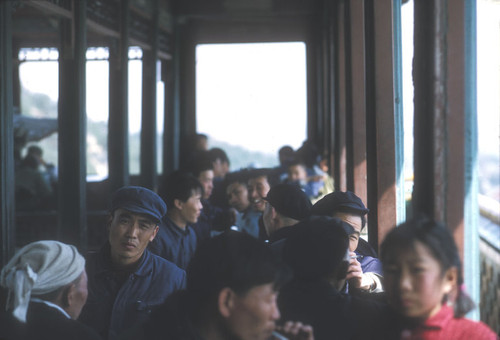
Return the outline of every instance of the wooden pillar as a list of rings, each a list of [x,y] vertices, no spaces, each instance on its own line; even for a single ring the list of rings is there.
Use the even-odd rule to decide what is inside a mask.
[[[62,24],[62,43],[59,64],[59,88],[58,127],[59,141],[58,145],[59,159],[58,197],[59,217],[58,232],[61,240],[78,246],[82,252],[86,252],[87,242],[86,189],[86,71],[86,0],[73,1],[74,21],[64,20]]]
[[[309,42],[306,46],[306,53],[307,57],[306,59],[307,93],[307,137],[316,140],[319,131],[318,127],[321,123],[319,111],[322,109],[320,92],[319,92],[322,87],[322,83],[321,83],[323,68],[321,64],[321,40],[316,36],[310,38]]]
[[[336,98],[336,72],[335,68],[336,60],[335,31],[335,19],[334,21],[335,5],[333,2],[327,1],[327,9],[328,21],[327,25],[328,35],[328,53],[329,57],[327,61],[328,65],[328,73],[329,77],[328,86],[328,93],[325,94],[330,98],[329,103],[328,111],[326,114],[328,117],[327,126],[328,128],[326,145],[328,154],[330,159],[329,166],[330,174],[333,178],[336,161],[334,156],[335,154],[335,148],[336,126],[335,122],[336,112],[335,108]]]
[[[395,22],[395,16],[400,14],[397,10],[401,3],[397,0],[371,0],[366,2],[366,31],[367,47],[366,51],[367,61],[367,141],[368,179],[369,233],[369,238],[371,245],[377,248],[389,231],[397,224],[398,192],[397,184],[402,168],[398,168],[398,157],[396,141],[396,131],[398,127],[396,116],[402,113],[398,111],[401,93],[397,81],[396,61],[398,57]]]
[[[183,31],[185,26],[184,23],[175,22],[174,30],[174,52],[171,66],[167,69],[171,72],[173,90],[172,92],[171,105],[172,112],[166,119],[165,124],[168,124],[165,130],[165,134],[168,134],[167,138],[172,152],[170,158],[172,162],[171,167],[173,170],[178,169],[184,165],[182,162],[186,157],[180,154],[184,147],[182,143],[183,134],[181,131],[181,108],[183,104],[181,99],[182,87],[181,74],[182,76],[181,68],[183,57]]]
[[[19,70],[21,63],[18,56],[19,54],[19,49],[14,49],[12,52],[12,71],[13,95],[12,93],[13,101],[13,106],[18,108],[22,113],[21,102],[21,89],[20,74]]]
[[[173,61],[169,60],[164,60],[162,63],[162,76],[164,83],[164,96],[165,100],[164,105],[164,113],[163,158],[163,173],[166,175],[174,171],[178,166],[179,132],[178,134],[179,129],[176,125],[175,114],[175,99],[174,94],[175,89]]]
[[[346,48],[345,25],[345,1],[337,2],[336,21],[336,39],[337,43],[336,58],[336,72],[337,77],[336,100],[335,137],[335,154],[336,164],[334,172],[335,176],[335,190],[347,191],[347,161],[346,138],[346,121],[347,117],[346,106]]]
[[[12,6],[13,2],[5,1],[0,1],[0,22],[2,22],[2,27],[0,31],[0,207],[1,241],[2,251],[0,255],[0,265],[3,267],[14,254],[15,242],[15,232],[14,165],[13,105],[12,100],[13,89],[12,88]]]
[[[465,275],[468,291],[477,302],[479,295],[479,242],[477,228],[478,219],[477,198],[477,145],[475,43],[475,1],[467,1],[458,3],[442,0],[431,2],[415,2],[415,59],[414,63],[415,103],[414,141],[415,149],[415,177],[413,206],[416,213],[424,213],[446,223],[454,235],[461,257],[465,262]],[[432,21],[425,20],[432,17]]]
[[[412,202],[415,213],[425,213],[432,217],[444,221],[446,216],[445,203],[446,168],[445,145],[447,130],[445,115],[446,115],[446,66],[445,36],[446,32],[446,1],[440,0],[431,2],[415,2],[414,7],[415,18],[414,43],[414,80],[415,88],[414,101],[415,105],[414,122],[414,170],[415,176]]]
[[[363,202],[367,203],[367,176],[366,153],[366,106],[365,75],[366,71],[365,62],[365,35],[364,0],[349,0],[347,8],[348,31],[347,38],[348,43],[347,54],[348,54],[347,61],[348,82],[347,89],[347,110],[349,119],[349,123],[347,127],[348,141],[348,165],[349,172],[347,188],[354,192],[361,198]]]
[[[158,11],[158,0],[154,0],[155,8],[153,18],[153,35],[151,41],[151,50],[145,50],[143,54],[142,113],[141,146],[140,167],[141,179],[141,185],[153,190],[157,190],[157,163],[156,154],[157,146],[156,139],[157,135],[156,122],[156,100],[157,78],[157,65],[159,26],[158,25],[159,16]]]
[[[196,101],[195,97],[196,89],[196,44],[189,26],[189,20],[182,25],[177,26],[180,31],[178,36],[179,40],[178,61],[176,65],[180,68],[177,80],[179,81],[179,116],[180,138],[181,144],[185,141],[187,136],[193,135],[196,131]],[[184,145],[181,145],[181,151],[184,149]]]
[[[121,2],[120,29],[120,39],[117,45],[110,48],[109,69],[109,116],[108,155],[109,173],[110,191],[113,192],[122,186],[129,184],[128,123],[128,60],[129,38],[129,27],[130,17],[129,0],[124,0]]]

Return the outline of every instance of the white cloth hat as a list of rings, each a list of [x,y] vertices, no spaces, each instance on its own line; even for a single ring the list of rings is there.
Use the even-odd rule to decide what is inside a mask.
[[[48,240],[31,243],[20,249],[1,271],[0,278],[0,285],[8,289],[8,298],[6,308],[13,309],[13,315],[22,322],[26,322],[26,314],[31,294],[40,295],[52,292],[67,285],[77,279],[83,273],[85,266],[85,260],[74,246],[55,241]]]

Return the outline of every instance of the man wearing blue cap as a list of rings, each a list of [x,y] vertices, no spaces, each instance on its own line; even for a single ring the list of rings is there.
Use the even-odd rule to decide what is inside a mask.
[[[96,330],[104,339],[116,339],[118,335],[137,325],[141,324],[147,320],[152,309],[164,302],[171,293],[185,287],[185,272],[174,264],[149,252],[146,247],[155,237],[159,229],[158,225],[168,209],[162,199],[155,193],[143,187],[128,186],[122,188],[115,192],[112,198],[108,226],[109,231],[108,242],[95,254],[87,261],[88,282],[89,294],[87,303],[82,312],[80,320]]]
[[[355,229],[349,236],[349,249],[351,256],[351,261],[347,276],[349,287],[370,293],[378,293],[383,291],[382,280],[382,266],[380,261],[376,258],[376,254],[366,242],[360,238],[360,234],[366,225],[366,215],[369,210],[365,206],[360,198],[350,191],[342,192],[338,190],[327,195],[314,204],[311,211],[313,215],[336,217],[351,225]],[[360,249],[363,244],[363,250]]]

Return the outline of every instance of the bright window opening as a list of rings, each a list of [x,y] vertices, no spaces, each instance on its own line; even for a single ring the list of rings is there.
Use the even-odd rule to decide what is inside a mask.
[[[87,181],[99,181],[108,177],[108,131],[109,109],[109,53],[108,48],[98,48],[88,48],[86,55],[87,60],[86,67],[86,102],[87,124],[86,148],[87,164]]]
[[[226,152],[231,162],[231,171],[247,167],[270,167],[278,164],[277,152],[283,145],[289,145],[296,149],[301,146],[306,138],[307,128],[306,57],[306,45],[302,42],[286,43],[208,44],[196,46],[196,98],[197,132],[207,134],[209,138],[209,147],[222,147]]]
[[[129,55],[128,72],[129,76],[128,91],[128,104],[129,114],[128,118],[129,122],[129,170],[131,175],[138,175],[140,172],[140,135],[142,120],[142,49],[135,47],[131,47],[129,50]]]

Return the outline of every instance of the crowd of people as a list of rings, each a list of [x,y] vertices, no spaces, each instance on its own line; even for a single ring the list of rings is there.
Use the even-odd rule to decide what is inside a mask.
[[[74,246],[55,241],[40,241],[29,244],[18,251],[1,272],[2,300],[5,306],[0,313],[0,339],[108,339],[239,340],[296,339],[499,339],[484,323],[468,320],[463,316],[474,306],[465,291],[459,254],[452,236],[445,226],[424,216],[411,219],[391,231],[382,243],[380,256],[361,236],[366,227],[368,210],[360,198],[351,192],[333,191],[330,187],[331,179],[320,166],[321,158],[316,156],[309,143],[295,151],[289,147],[280,149],[280,166],[273,169],[248,169],[230,172],[230,163],[223,149],[207,149],[201,137],[198,150],[184,160],[182,168],[165,177],[157,193],[143,187],[125,186],[112,194],[107,223],[108,237],[100,249],[84,258]]]

